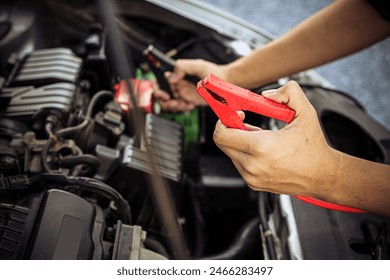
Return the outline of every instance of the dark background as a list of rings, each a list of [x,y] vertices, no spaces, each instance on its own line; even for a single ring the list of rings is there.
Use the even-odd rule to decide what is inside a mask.
[[[390,37],[380,43],[360,52],[320,67],[316,68],[317,72],[323,76],[339,89],[349,93],[360,101],[365,107],[369,114],[390,130],[390,60]],[[303,20],[319,10],[333,2],[329,0],[271,0],[201,0],[249,22],[261,28],[277,37],[285,33]]]

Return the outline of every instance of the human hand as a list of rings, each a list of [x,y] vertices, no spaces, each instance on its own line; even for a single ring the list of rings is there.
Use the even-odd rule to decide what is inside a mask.
[[[339,158],[339,154],[328,145],[322,131],[314,108],[307,99],[297,82],[288,82],[286,85],[272,92],[263,92],[265,97],[286,105],[295,110],[295,116],[292,122],[280,130],[276,131],[265,130],[246,124],[248,131],[227,128],[218,120],[214,133],[214,140],[220,149],[230,157],[233,163],[245,181],[251,189],[294,195],[302,195],[319,198],[329,196],[329,192],[333,185],[336,177]],[[244,112],[239,112],[240,118],[245,119]]]
[[[212,73],[220,77],[225,77],[223,66],[220,66],[211,62],[200,59],[184,59],[176,61],[175,70],[173,73],[167,72],[166,76],[174,94],[175,99],[171,99],[168,93],[160,89],[155,90],[154,96],[159,102],[164,111],[179,112],[188,111],[192,109],[196,106],[203,106],[207,105],[203,98],[197,93],[195,85],[185,80],[185,76],[188,75],[196,76],[202,79],[210,73]]]

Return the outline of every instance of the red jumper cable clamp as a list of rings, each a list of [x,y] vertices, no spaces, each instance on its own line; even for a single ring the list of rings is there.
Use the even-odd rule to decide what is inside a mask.
[[[251,111],[268,117],[277,119],[288,123],[291,122],[295,114],[295,111],[285,105],[266,98],[261,95],[254,93],[249,90],[245,89],[222,80],[211,74],[204,79],[198,82],[197,87],[198,92],[210,106],[225,126],[232,128],[236,128],[246,130],[246,128],[236,111],[241,110]]]
[[[205,100],[226,127],[247,130],[243,122],[237,113],[238,110],[249,111],[289,123],[292,121],[295,115],[295,111],[284,104],[273,101],[251,91],[229,83],[211,74],[197,83],[197,91]],[[338,205],[308,197],[300,196],[295,196],[299,199],[305,202],[328,209],[347,212],[360,213],[365,213],[366,211],[360,209]]]

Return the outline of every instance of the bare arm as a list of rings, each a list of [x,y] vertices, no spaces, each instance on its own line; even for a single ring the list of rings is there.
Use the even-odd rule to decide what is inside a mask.
[[[249,88],[265,84],[294,73],[321,65],[363,49],[390,35],[390,23],[383,19],[375,9],[365,0],[339,0],[315,14],[284,35],[255,51],[251,54],[223,67],[228,81]]]
[[[381,164],[357,158],[338,152],[340,155],[340,162],[338,174],[333,175],[338,178],[332,192],[323,194],[323,199],[330,201],[337,201],[337,203],[344,205],[349,205],[383,215],[390,216],[390,165]]]
[[[309,102],[297,83],[290,82],[266,97],[285,104],[294,109],[296,113],[294,120],[284,128],[278,131],[261,130],[257,127],[247,125],[248,131],[226,128],[219,120],[214,131],[214,141],[231,159],[245,181],[252,189],[294,195],[302,195],[320,199],[337,204],[364,209],[376,213],[390,216],[390,166],[361,159],[344,154],[334,149],[327,144],[323,134],[314,108]],[[239,112],[243,118],[243,112]]]
[[[390,23],[384,20],[374,8],[364,0],[339,0],[315,14],[281,37],[254,51],[249,55],[226,65],[219,65],[199,59],[195,60],[178,60],[175,72],[171,77],[171,84],[177,98],[172,101],[165,92],[159,91],[155,95],[165,109],[175,111],[186,111],[197,105],[203,105],[207,104],[196,94],[195,87],[182,80],[185,74],[195,75],[203,79],[207,74],[212,73],[230,82],[246,88],[251,88],[263,85],[289,75],[321,65],[363,49],[390,35]]]

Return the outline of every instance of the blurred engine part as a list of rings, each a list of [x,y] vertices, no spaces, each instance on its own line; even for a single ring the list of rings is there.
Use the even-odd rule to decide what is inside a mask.
[[[132,227],[119,222],[111,231],[112,238],[108,237],[103,210],[99,206],[92,204],[76,195],[60,190],[54,189],[26,197],[16,205],[0,203],[0,222],[1,232],[0,259],[33,259],[38,260],[101,259],[164,259],[164,257],[144,248],[143,244],[147,235],[138,227]]]
[[[10,74],[8,78],[0,92],[1,107],[4,111],[3,117],[15,119],[23,122],[29,125],[36,130],[42,130],[43,124],[50,115],[56,118],[55,122],[62,125],[66,124],[73,105],[73,101],[76,95],[82,64],[82,60],[78,57],[69,49],[62,48],[53,49],[37,50],[17,60],[17,53],[10,56],[16,61],[8,62],[11,68]]]
[[[82,64],[82,60],[73,53],[70,49],[64,48],[55,48],[51,49],[36,50],[28,54],[21,59],[17,59],[16,54],[10,56],[8,63],[12,68],[6,85],[11,87],[28,85],[39,86],[61,82],[65,82],[75,84],[78,80],[80,73]]]
[[[176,258],[169,229],[164,228],[162,217],[172,210],[174,221],[183,232],[191,258],[200,259],[389,259],[389,218],[377,215],[339,213],[318,208],[286,196],[255,192],[248,188],[230,160],[213,143],[212,136],[217,118],[208,107],[199,107],[185,114],[170,114],[160,111],[151,96],[156,84],[155,75],[147,66],[143,52],[150,43],[172,58],[200,58],[223,64],[235,60],[243,53],[269,42],[271,38],[261,30],[229,17],[206,5],[201,5],[195,1],[153,0],[115,1],[119,8],[111,18],[118,26],[118,31],[131,60],[120,63],[130,66],[134,88],[145,101],[137,107],[145,107],[138,118],[144,127],[145,139],[136,130],[134,112],[125,80],[118,76],[118,65],[108,27],[100,22],[101,14],[94,2],[46,0],[33,4],[20,0],[0,4],[6,13],[0,15],[0,27],[4,27],[0,39],[0,96],[0,259],[171,259]],[[316,109],[327,140],[335,148],[346,153],[372,161],[390,163],[390,133],[370,118],[357,101],[331,88],[322,78],[309,71],[292,77],[304,87],[306,94]],[[171,200],[164,206],[156,204],[152,180],[157,173],[168,187]],[[279,128],[279,124],[265,117],[247,113],[246,122],[266,129]],[[282,85],[282,80],[266,87],[252,90],[260,91]],[[155,157],[156,173],[149,162]]]
[[[113,250],[113,259],[116,260],[163,260],[167,259],[163,256],[145,248],[144,243],[146,239],[146,232],[142,230],[142,228],[138,226],[131,226],[125,225],[119,222],[117,226],[117,234]],[[130,250],[126,249],[130,247]]]

